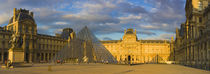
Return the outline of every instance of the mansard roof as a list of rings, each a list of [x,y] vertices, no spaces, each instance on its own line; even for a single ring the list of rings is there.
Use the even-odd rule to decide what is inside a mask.
[[[34,18],[30,15],[22,12],[19,13],[15,15],[15,20],[21,21],[24,20],[28,19],[34,22],[35,22]],[[14,16],[9,20],[9,24],[13,23],[13,20]]]
[[[141,43],[170,43],[170,41],[166,40],[141,40],[140,39]]]
[[[105,41],[99,41],[102,43],[115,43],[123,41],[121,40],[109,40]]]
[[[133,29],[129,28],[128,30],[127,28],[126,34],[134,34]]]

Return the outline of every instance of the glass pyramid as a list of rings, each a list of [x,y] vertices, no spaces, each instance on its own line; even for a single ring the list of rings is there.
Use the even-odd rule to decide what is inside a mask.
[[[117,63],[117,61],[112,55],[101,43],[87,27],[86,25],[84,28],[77,33],[76,38],[73,39],[68,42],[64,49],[61,49],[57,54],[55,59],[57,60],[60,59],[58,60],[63,60],[67,62],[88,62],[92,63],[90,62],[101,63]]]

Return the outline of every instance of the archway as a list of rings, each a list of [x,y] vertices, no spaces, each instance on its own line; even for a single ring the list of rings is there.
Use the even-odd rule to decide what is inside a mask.
[[[129,55],[128,55],[128,62],[129,64],[131,60],[131,56]]]

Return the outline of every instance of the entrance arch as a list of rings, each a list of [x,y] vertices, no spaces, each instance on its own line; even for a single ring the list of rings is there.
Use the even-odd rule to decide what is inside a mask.
[[[128,55],[128,63],[132,62],[131,61],[131,57],[132,56]]]

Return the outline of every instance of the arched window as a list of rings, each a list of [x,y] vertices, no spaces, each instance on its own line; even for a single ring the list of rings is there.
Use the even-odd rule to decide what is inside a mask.
[[[20,34],[22,31],[22,25],[18,25],[20,26],[18,27],[19,29]]]
[[[31,33],[34,34],[34,27],[31,27]]]
[[[28,26],[26,26],[25,31],[27,34],[28,32]]]

